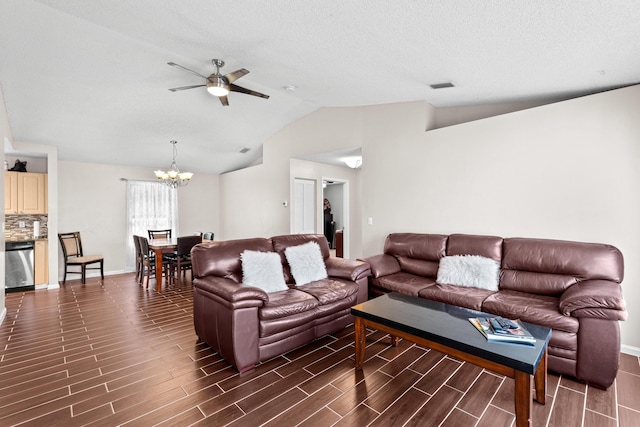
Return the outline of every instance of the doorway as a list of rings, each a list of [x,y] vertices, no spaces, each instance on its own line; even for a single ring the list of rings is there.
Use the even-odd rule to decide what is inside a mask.
[[[323,209],[322,213],[323,223],[323,231],[329,242],[330,248],[338,253],[342,252],[344,258],[348,258],[348,181],[336,179],[323,178]],[[336,237],[339,231],[341,236]]]

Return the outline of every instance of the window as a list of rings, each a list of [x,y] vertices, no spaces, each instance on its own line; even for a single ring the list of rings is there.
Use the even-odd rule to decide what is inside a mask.
[[[172,229],[172,236],[178,236],[178,210],[177,191],[168,187],[160,182],[127,180],[127,216],[126,257],[125,267],[127,271],[135,271],[135,250],[132,235],[138,235],[148,237],[147,229]]]

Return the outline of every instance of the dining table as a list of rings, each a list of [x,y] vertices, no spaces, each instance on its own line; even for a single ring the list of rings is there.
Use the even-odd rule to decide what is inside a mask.
[[[155,265],[156,277],[156,288],[157,292],[161,292],[162,288],[163,257],[163,253],[168,253],[175,252],[177,248],[177,238],[161,238],[157,239],[153,239],[149,240],[149,248],[154,252],[155,256],[155,260],[156,266]]]

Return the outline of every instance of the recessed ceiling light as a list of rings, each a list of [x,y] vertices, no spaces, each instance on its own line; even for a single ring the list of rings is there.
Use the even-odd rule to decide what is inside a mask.
[[[456,86],[451,82],[443,82],[445,83],[440,83],[428,85],[433,89],[436,89],[451,88]]]
[[[238,152],[243,154],[246,153],[252,149],[245,147],[243,148]]]
[[[296,90],[298,88],[294,85],[287,85],[283,86],[283,88],[284,90],[292,92]]]

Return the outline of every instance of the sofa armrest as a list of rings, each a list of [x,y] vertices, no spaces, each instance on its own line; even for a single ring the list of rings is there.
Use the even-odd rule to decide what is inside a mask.
[[[198,337],[205,342],[224,359],[233,365],[241,372],[252,369],[259,361],[259,310],[264,304],[265,293],[256,288],[244,287],[232,280],[214,276],[205,276],[194,280],[193,299],[193,314],[194,328]]]
[[[622,295],[621,286],[615,282],[603,280],[587,280],[575,284],[570,287],[560,296],[559,305],[559,309],[564,315],[576,317],[587,317],[614,320],[626,320],[627,316],[625,300]]]
[[[243,286],[229,279],[213,276],[205,276],[194,280],[193,285],[202,290],[213,294],[226,301],[233,306],[249,307],[250,306],[262,306],[269,299],[267,293],[261,289],[253,287]]]
[[[362,259],[362,261],[367,262],[370,266],[373,277],[377,278],[402,271],[400,265],[397,259],[391,255],[383,254],[371,256]]]
[[[355,282],[359,279],[370,275],[370,268],[368,263],[362,261],[332,257],[328,257],[325,261],[328,276],[338,278],[350,280]]]

